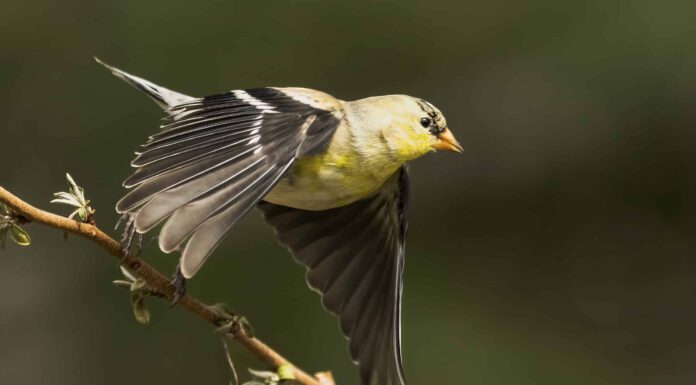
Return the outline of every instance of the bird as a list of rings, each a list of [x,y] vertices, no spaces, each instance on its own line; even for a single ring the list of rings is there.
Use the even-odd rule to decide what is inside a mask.
[[[403,95],[377,96],[346,102],[318,90],[292,87],[267,87],[233,90],[203,97],[193,97],[173,91],[109,65],[95,57],[96,61],[158,104],[165,112],[160,129],[141,146],[131,164],[136,169],[122,184],[129,191],[117,202],[116,211],[130,218],[131,230],[141,235],[161,224],[158,239],[159,248],[166,253],[177,252],[181,254],[174,279],[180,286],[196,274],[227,233],[253,208],[258,208],[265,219],[273,228],[280,243],[287,247],[296,261],[305,266],[308,286],[319,293],[324,308],[338,318],[341,331],[348,341],[350,358],[358,365],[361,385],[406,385],[401,352],[401,306],[409,193],[408,162],[434,151],[462,152],[462,147],[451,132],[441,111],[424,99]]]

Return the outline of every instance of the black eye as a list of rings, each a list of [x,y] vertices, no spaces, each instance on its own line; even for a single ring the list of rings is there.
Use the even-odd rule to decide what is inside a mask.
[[[425,128],[429,128],[432,123],[432,120],[428,118],[421,118],[420,121],[421,126]]]

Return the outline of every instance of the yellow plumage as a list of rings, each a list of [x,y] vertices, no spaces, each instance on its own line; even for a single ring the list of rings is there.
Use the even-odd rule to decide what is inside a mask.
[[[403,95],[373,97],[350,102],[339,101],[323,93],[300,88],[302,99],[325,107],[330,106],[344,116],[342,122],[337,129],[330,145],[324,153],[297,160],[288,173],[263,200],[286,206],[308,210],[324,210],[345,205],[366,197],[375,191],[406,162],[434,150],[432,146],[436,138],[420,126],[419,119],[424,115],[415,98]],[[284,92],[294,92],[299,89],[283,89]]]

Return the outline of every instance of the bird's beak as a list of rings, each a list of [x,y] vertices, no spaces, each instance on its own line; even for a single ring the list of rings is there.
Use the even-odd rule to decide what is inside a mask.
[[[445,130],[438,134],[438,138],[436,143],[432,147],[437,150],[442,150],[455,152],[462,153],[463,149],[462,147],[453,135],[449,129],[445,129]]]

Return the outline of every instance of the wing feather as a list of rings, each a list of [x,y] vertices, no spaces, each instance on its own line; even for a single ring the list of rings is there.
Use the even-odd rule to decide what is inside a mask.
[[[162,175],[167,172],[200,160],[204,160],[224,151],[227,156],[234,152],[244,153],[248,150],[253,150],[257,148],[248,146],[249,140],[248,136],[240,140],[239,137],[224,140],[220,140],[200,146],[196,148],[191,147],[180,151],[173,149],[172,153],[162,157],[151,163],[142,166],[127,179],[123,183],[126,188],[134,187],[144,182]]]
[[[173,188],[184,185],[189,186],[182,189],[186,193],[181,197],[185,198],[198,196],[193,191],[206,191],[211,187],[216,185],[220,178],[227,177],[242,166],[241,161],[250,158],[258,146],[241,149],[237,152],[221,153],[184,166],[158,176],[140,184],[123,197],[117,204],[117,210],[122,213],[136,211],[143,204],[147,202],[157,195]],[[222,167],[233,163],[238,167]],[[195,180],[197,183],[186,183]]]
[[[249,191],[239,197],[240,199],[227,206],[224,210],[203,223],[191,237],[183,251],[181,268],[185,277],[189,277],[195,274],[221,240],[227,231],[228,231],[252,208],[258,203],[261,199],[283,175],[291,163],[288,163],[285,167],[277,168],[274,173],[269,173],[265,178],[266,183],[260,183],[255,186],[255,191]]]
[[[191,140],[221,132],[228,132],[249,127],[254,122],[258,120],[259,112],[253,114],[249,113],[245,114],[227,114],[220,116],[212,116],[208,117],[203,121],[197,120],[193,122],[188,122],[187,127],[179,127],[178,123],[187,123],[183,120],[173,122],[178,125],[173,129],[168,125],[163,126],[163,131],[161,133],[150,136],[150,141],[142,147],[148,149],[167,145],[169,143]]]
[[[223,128],[207,131],[205,136],[201,135],[194,138],[178,139],[172,140],[160,145],[147,148],[146,150],[139,152],[131,164],[133,167],[142,167],[147,165],[179,154],[185,152],[212,145],[216,143],[233,141],[253,134],[252,132],[258,130],[258,126],[252,126],[237,130],[230,130]]]
[[[134,214],[136,230],[142,233],[150,230],[160,222],[165,221],[159,236],[160,248],[166,252],[177,250],[186,241],[182,254],[182,271],[186,277],[193,276],[228,230],[273,187],[297,158],[305,155],[301,146],[312,141],[310,148],[326,148],[340,121],[333,111],[319,109],[297,101],[279,89],[265,88],[231,92],[188,101],[171,107],[160,132],[151,136],[138,153],[132,163],[136,170],[123,184],[132,190],[117,203],[118,212]]]
[[[276,168],[257,168],[243,176],[244,179],[230,181],[214,193],[190,202],[175,212],[167,221],[162,229],[160,237],[160,246],[164,249],[173,249],[197,228],[201,224],[225,209],[250,196],[255,200],[261,199],[258,196],[271,179],[277,176],[278,172]],[[240,218],[234,218],[235,222]]]
[[[349,340],[349,351],[352,358],[359,364],[362,385],[406,385],[401,364],[400,329],[401,294],[406,232],[406,214],[408,194],[408,182],[407,171],[404,167],[390,179],[371,197],[344,207],[323,211],[307,211],[261,202],[259,207],[267,221],[274,227],[280,241],[290,249],[296,260],[308,267],[307,278],[308,284],[322,294],[322,302],[326,309],[338,316],[341,330]]]

